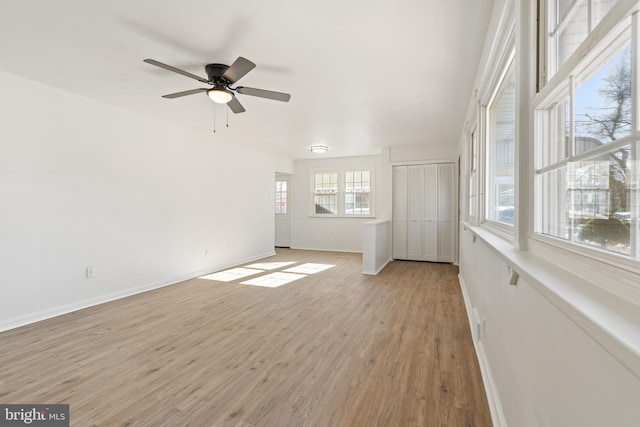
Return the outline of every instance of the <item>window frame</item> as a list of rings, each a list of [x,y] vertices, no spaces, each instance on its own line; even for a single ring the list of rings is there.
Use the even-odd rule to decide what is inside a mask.
[[[331,217],[338,216],[340,212],[340,175],[339,171],[328,169],[311,171],[311,210],[312,216],[323,217]],[[316,205],[315,200],[318,195],[327,195],[331,196],[335,195],[336,199],[336,212],[322,213],[316,212]],[[336,174],[336,192],[317,192],[316,183],[317,175],[323,175],[326,174]]]
[[[371,201],[372,193],[372,186],[373,176],[372,171],[368,168],[357,168],[353,169],[345,169],[342,174],[344,181],[343,195],[344,205],[344,210],[343,214],[347,217],[369,217],[372,211],[372,205]],[[348,191],[348,184],[347,175],[350,173],[354,174],[357,173],[363,173],[366,172],[369,174],[369,191]],[[368,198],[368,213],[347,213],[347,195],[353,195],[356,199],[358,194],[367,194]],[[360,183],[364,182],[361,178]],[[354,183],[356,182],[354,178]]]
[[[478,207],[480,195],[478,182],[480,157],[479,153],[480,145],[480,128],[476,122],[469,134],[469,177],[467,182],[468,186],[467,195],[467,199],[468,203],[466,216],[471,223],[476,224],[478,217]]]
[[[482,162],[483,168],[482,175],[483,181],[479,187],[483,192],[481,199],[481,203],[478,208],[481,215],[481,220],[482,224],[507,237],[512,238],[514,234],[514,224],[508,224],[489,218],[489,204],[491,200],[490,192],[493,191],[489,188],[492,182],[490,175],[492,169],[490,165],[493,153],[491,149],[493,136],[493,129],[491,125],[492,117],[491,108],[497,97],[500,93],[504,82],[511,71],[515,82],[515,90],[517,91],[518,84],[516,71],[515,42],[511,41],[511,47],[496,69],[499,71],[498,78],[494,80],[491,94],[486,105],[482,107],[483,113],[484,132],[482,144]],[[518,143],[518,137],[517,132],[514,136],[514,193],[515,191],[515,181],[516,147]],[[518,118],[517,115],[518,111],[517,100],[517,96],[514,105],[514,116],[517,123]],[[514,198],[514,221],[517,210]],[[514,122],[515,133],[517,130],[517,126]]]
[[[561,163],[566,167],[571,162],[592,157],[599,153],[609,153],[623,146],[631,145],[632,157],[638,165],[639,160],[640,146],[639,118],[640,114],[640,51],[640,21],[638,13],[640,9],[640,2],[619,0],[609,11],[546,83],[533,98],[532,106],[534,125],[532,171],[533,202],[530,207],[532,218],[529,233],[532,249],[550,259],[566,259],[581,265],[596,262],[606,268],[612,268],[612,273],[619,269],[636,274],[640,273],[640,242],[637,235],[640,224],[638,224],[638,189],[634,194],[633,187],[638,188],[638,176],[633,177],[629,185],[632,190],[629,205],[635,216],[630,225],[630,239],[632,251],[629,255],[602,249],[542,233],[542,211],[538,208],[544,199],[540,182],[543,173],[562,169]],[[604,67],[629,40],[623,34],[629,30],[632,49],[632,125],[631,135],[602,145],[596,151],[592,149],[576,156],[573,150],[575,127],[573,118],[575,114],[572,97],[576,86],[589,79],[597,71]],[[562,160],[553,162],[541,167],[540,161],[545,129],[540,118],[554,103],[561,99],[564,94],[570,98],[570,141],[569,154]],[[544,49],[539,49],[540,60],[548,60],[550,54],[545,54]],[[574,76],[584,76],[577,82]],[[541,29],[545,29],[545,23],[541,22]],[[625,294],[629,290],[618,290]]]
[[[289,184],[288,179],[280,178],[276,177],[275,183],[275,193],[274,210],[275,215],[288,215],[289,209],[288,196],[289,188]],[[284,212],[279,212],[277,207],[278,205],[278,200],[283,200],[282,196],[284,193],[284,202],[283,204],[284,208]],[[282,184],[280,190],[278,190],[277,183],[284,183],[286,188],[283,192],[282,188]],[[278,198],[278,194],[282,195]]]
[[[357,165],[350,167],[322,168],[310,170],[310,192],[309,217],[324,218],[375,218],[375,178],[376,176],[375,165],[371,164]],[[369,214],[360,214],[346,213],[346,195],[349,194],[346,189],[346,174],[349,172],[360,172],[363,171],[368,171],[370,175],[369,206]],[[336,193],[337,199],[337,206],[336,213],[315,213],[315,181],[316,175],[322,173],[337,173],[337,189]]]
[[[569,18],[575,14],[580,2],[584,2],[587,9],[587,20],[586,35],[582,41],[578,44],[562,63],[558,63],[558,53],[559,49],[558,32],[563,28],[569,25],[568,21],[564,20],[552,28],[552,26],[555,22],[558,14],[557,0],[540,1],[541,7],[540,15],[544,19],[540,21],[544,24],[543,29],[540,33],[542,38],[541,45],[544,60],[539,62],[544,63],[544,77],[542,84],[548,79],[553,77],[563,66],[566,61],[571,57],[590,36],[609,12],[605,13],[596,23],[595,18],[593,0],[574,0],[566,14],[566,18]]]

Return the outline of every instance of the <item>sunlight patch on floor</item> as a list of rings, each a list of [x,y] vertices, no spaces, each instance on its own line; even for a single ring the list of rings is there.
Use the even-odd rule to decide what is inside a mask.
[[[253,275],[262,273],[265,271],[261,270],[239,267],[199,277],[202,279],[213,280],[225,282],[228,282],[241,279]]]
[[[314,274],[326,270],[330,268],[335,267],[335,265],[310,263],[305,263],[282,271],[284,272],[295,273],[310,274]]]
[[[289,265],[297,263],[294,261],[291,262],[275,262],[261,263],[257,263],[246,266],[246,267],[264,270],[273,270],[285,267]]]
[[[302,274],[287,273],[281,272],[275,272],[258,277],[247,281],[241,282],[241,284],[275,288],[302,278],[306,277],[306,275]]]

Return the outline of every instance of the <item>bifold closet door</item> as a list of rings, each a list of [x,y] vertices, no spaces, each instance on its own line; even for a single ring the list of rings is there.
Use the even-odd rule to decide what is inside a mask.
[[[392,208],[393,212],[392,231],[392,256],[396,259],[408,259],[407,246],[407,233],[408,229],[407,212],[407,167],[393,167],[392,172]]]
[[[455,173],[453,163],[438,164],[438,186],[437,190],[438,206],[438,228],[437,232],[438,238],[438,254],[437,261],[442,262],[454,262],[454,225],[455,214],[454,210],[455,184]]]
[[[440,164],[405,166],[394,166],[392,175],[393,183],[393,258],[420,261],[453,262],[454,238],[454,164]]]
[[[438,223],[439,201],[438,196],[439,180],[438,169],[439,165],[428,165],[423,167],[424,173],[422,197],[423,209],[423,237],[422,235],[423,247],[422,260],[435,262],[439,260],[438,257],[439,239],[438,232]]]
[[[424,168],[421,166],[408,166],[407,201],[408,219],[407,242],[407,255],[409,260],[424,260],[424,251],[423,244],[425,229],[424,225],[423,206]]]

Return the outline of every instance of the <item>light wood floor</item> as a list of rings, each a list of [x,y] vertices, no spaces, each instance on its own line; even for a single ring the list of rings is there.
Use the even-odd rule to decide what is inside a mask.
[[[491,426],[490,417],[457,278],[457,268],[452,265],[394,261],[377,276],[361,275],[361,255],[277,249],[278,255],[263,262],[289,261],[331,264],[335,267],[277,288],[260,287],[196,279],[55,318],[0,334],[0,403],[70,403],[71,425],[78,426],[446,426]]]

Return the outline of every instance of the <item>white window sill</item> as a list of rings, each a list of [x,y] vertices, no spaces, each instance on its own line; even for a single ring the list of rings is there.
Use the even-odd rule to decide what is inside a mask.
[[[463,222],[463,226],[479,239],[517,273],[523,279],[566,315],[636,376],[640,379],[640,305],[604,289],[602,286],[548,261],[542,257],[526,251],[516,251],[511,243],[497,236],[484,228],[470,225]]]

